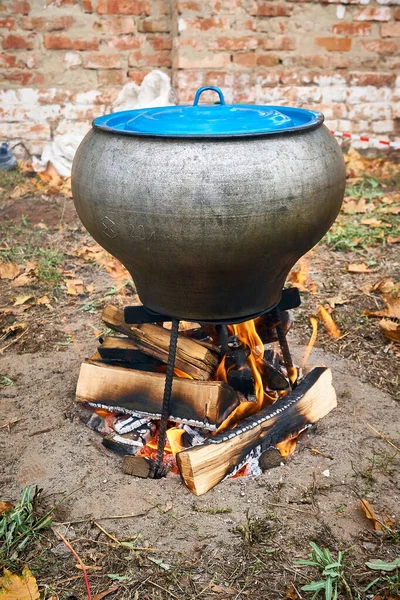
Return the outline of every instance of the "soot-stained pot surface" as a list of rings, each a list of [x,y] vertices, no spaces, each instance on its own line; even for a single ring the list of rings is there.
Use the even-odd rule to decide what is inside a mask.
[[[279,302],[281,291],[289,271],[298,259],[322,238],[338,214],[344,196],[345,168],[342,153],[335,139],[323,123],[323,115],[297,108],[248,105],[225,105],[221,91],[216,88],[221,104],[211,105],[197,104],[202,88],[197,92],[194,106],[175,106],[127,111],[98,118],[78,148],[72,168],[72,193],[79,217],[94,239],[124,264],[131,274],[142,302],[151,310],[168,315],[195,320],[238,320],[258,314]]]

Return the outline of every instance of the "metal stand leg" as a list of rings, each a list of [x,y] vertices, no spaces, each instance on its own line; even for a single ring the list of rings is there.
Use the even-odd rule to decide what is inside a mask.
[[[297,370],[294,366],[288,345],[285,332],[283,327],[279,308],[278,307],[274,309],[273,314],[276,319],[276,331],[284,362],[289,378],[292,384],[292,388],[295,388],[297,385]]]
[[[156,458],[155,465],[155,469],[154,478],[160,478],[166,475],[166,471],[163,464],[163,458],[168,420],[170,415],[170,402],[175,363],[179,324],[179,320],[173,319],[170,339],[168,359],[166,370],[164,393],[161,416]]]

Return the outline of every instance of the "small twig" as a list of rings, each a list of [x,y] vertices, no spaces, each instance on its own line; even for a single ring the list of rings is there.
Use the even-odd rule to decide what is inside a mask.
[[[333,460],[333,458],[332,456],[322,452],[315,448],[311,448],[312,453],[315,454],[319,455],[325,458],[327,458],[331,460]]]
[[[27,333],[29,329],[29,327],[27,327],[20,335],[14,338],[13,339],[11,342],[2,348],[0,350],[0,354],[4,353],[7,348],[8,348],[15,343]]]
[[[11,425],[23,420],[25,419],[22,417],[19,418],[15,418],[4,424],[0,426],[0,430],[6,428],[7,428],[10,434],[11,431]]]
[[[29,434],[28,433],[28,437],[32,437],[46,433],[47,433],[53,430],[55,428],[51,427],[49,428],[48,428],[36,431]]]
[[[95,526],[110,539],[116,543],[118,545],[120,545],[120,543],[118,539],[112,535],[107,532],[101,525],[94,520],[92,521]]]
[[[149,579],[149,584],[153,585],[158,588],[166,592],[172,597],[177,599],[178,600],[179,600],[178,596],[177,596],[171,592],[167,589],[154,582],[150,580]]]
[[[152,507],[147,511],[142,513],[132,514],[119,515],[105,516],[96,518],[97,522],[102,520],[125,519],[140,517],[146,516],[149,512],[156,507]],[[70,525],[84,523],[93,521],[93,517],[88,517],[77,520],[68,521],[64,522],[60,522],[60,524],[65,525]]]
[[[287,509],[301,513],[305,514],[309,516],[317,516],[316,514],[293,507],[289,505],[279,504],[269,503],[270,506],[283,508]]]
[[[377,434],[381,439],[385,441],[397,451],[400,452],[400,448],[391,442],[388,438],[384,436],[372,426],[367,422],[367,426]]]
[[[61,539],[66,546],[74,556],[81,566],[88,598],[88,600],[92,600],[91,590],[90,587],[87,574],[86,568],[84,564],[79,556],[70,544],[58,530],[57,534]]]

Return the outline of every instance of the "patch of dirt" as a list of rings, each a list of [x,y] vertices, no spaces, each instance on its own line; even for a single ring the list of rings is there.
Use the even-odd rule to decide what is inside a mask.
[[[368,423],[400,446],[398,419],[399,349],[384,339],[377,320],[366,317],[363,311],[380,309],[383,298],[371,288],[377,281],[391,277],[398,281],[400,269],[400,244],[370,247],[364,257],[356,249],[337,252],[321,244],[306,257],[310,269],[301,307],[294,311],[295,324],[288,340],[299,363],[311,333],[310,318],[335,298],[331,315],[341,332],[337,340],[330,337],[320,321],[317,342],[308,364],[326,364],[332,368],[339,407],[301,437],[297,450],[287,463],[256,478],[227,479],[201,498],[193,497],[175,474],[160,480],[142,480],[122,474],[122,459],[103,448],[100,436],[84,426],[89,413],[75,405],[74,394],[81,362],[96,350],[98,336],[106,331],[100,317],[105,303],[120,305],[137,303],[137,296],[128,275],[108,257],[99,254],[90,237],[83,231],[68,194],[45,193],[46,189],[35,195],[12,199],[9,192],[2,190],[0,259],[17,264],[22,272],[34,261],[32,281],[18,288],[9,279],[0,279],[0,374],[9,380],[0,389],[0,426],[20,418],[13,426],[0,428],[0,478],[1,500],[17,500],[23,487],[33,484],[43,488],[48,504],[71,494],[57,510],[58,528],[72,541],[86,563],[103,568],[89,573],[94,593],[118,585],[116,597],[148,600],[155,598],[253,598],[257,600],[284,598],[291,583],[299,590],[311,578],[293,562],[308,555],[310,540],[336,551],[346,548],[354,597],[367,598],[363,590],[375,576],[364,567],[370,557],[390,560],[399,554],[399,536],[376,535],[360,507],[360,498],[367,498],[378,514],[399,520],[399,453],[370,429]],[[47,532],[39,547],[29,548],[21,560],[29,563],[46,597],[85,597],[83,582],[74,560],[55,536]],[[118,546],[92,523],[96,519],[107,532],[120,540],[129,539],[144,550]],[[349,274],[346,265],[366,261],[370,270],[364,274]],[[9,325],[27,323],[26,334],[1,336]],[[372,592],[390,593],[379,582]],[[104,519],[113,515],[133,515],[122,519]],[[20,296],[33,296],[19,305]]]

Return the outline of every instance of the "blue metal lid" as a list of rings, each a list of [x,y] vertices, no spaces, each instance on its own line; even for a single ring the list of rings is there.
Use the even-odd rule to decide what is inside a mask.
[[[312,129],[322,124],[324,118],[321,113],[298,108],[275,106],[266,106],[242,104],[226,105],[221,89],[212,86],[199,88],[196,93],[193,105],[189,106],[168,106],[119,112],[102,116],[95,119],[92,125],[103,130],[127,135],[140,136],[172,137],[176,138],[189,137],[195,138],[251,136],[260,135],[268,135]],[[198,105],[201,93],[206,90],[213,90],[219,95],[219,103],[211,105]]]

